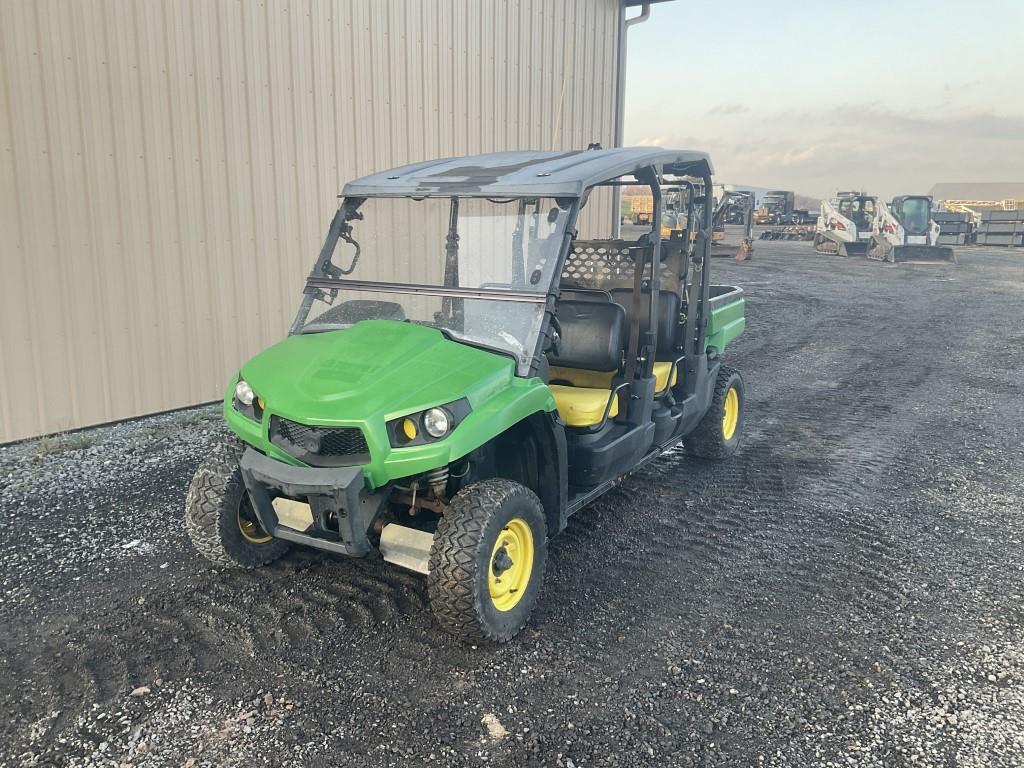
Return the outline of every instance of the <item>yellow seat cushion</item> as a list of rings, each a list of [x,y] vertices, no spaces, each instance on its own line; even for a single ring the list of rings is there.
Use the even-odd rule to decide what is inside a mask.
[[[655,389],[656,393],[660,393],[664,391],[667,386],[675,386],[678,378],[678,369],[672,370],[672,362],[654,362],[653,371],[656,381]],[[673,381],[669,382],[669,375],[671,371]]]
[[[606,372],[555,366],[550,366],[549,381],[567,381],[574,387],[602,389],[611,389],[613,379],[615,371]]]
[[[553,381],[566,381],[576,388],[610,389],[615,372],[606,372],[551,366],[548,378]],[[678,379],[678,369],[672,371],[672,362],[654,362],[653,371],[656,380],[655,385],[655,393],[661,393],[669,386],[675,386]],[[673,380],[669,383],[670,372]]]
[[[557,385],[548,385],[555,400],[559,415],[568,426],[579,427],[595,426],[601,422],[611,393],[610,389],[576,387]],[[614,398],[609,411],[609,418],[618,415],[618,398]]]

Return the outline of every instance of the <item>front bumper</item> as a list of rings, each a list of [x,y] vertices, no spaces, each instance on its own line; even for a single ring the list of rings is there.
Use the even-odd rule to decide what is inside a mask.
[[[241,473],[261,525],[273,537],[353,557],[363,557],[373,550],[366,533],[387,497],[387,487],[374,493],[366,491],[363,470],[359,467],[318,468],[294,466],[268,457],[251,448],[247,448],[240,461]],[[305,530],[297,530],[281,523],[273,502],[277,496],[309,503],[313,523]]]

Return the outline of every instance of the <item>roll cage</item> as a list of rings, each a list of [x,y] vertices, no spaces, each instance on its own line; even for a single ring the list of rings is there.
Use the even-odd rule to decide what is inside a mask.
[[[684,391],[690,395],[698,380],[696,366],[704,351],[710,284],[707,266],[713,225],[712,166],[706,153],[648,148],[596,149],[564,153],[511,152],[414,164],[364,177],[348,183],[305,287],[303,301],[290,332],[299,333],[314,301],[342,290],[386,291],[443,296],[446,302],[467,299],[544,303],[544,318],[530,367],[531,376],[539,373],[545,347],[553,342],[556,304],[563,289],[586,289],[584,273],[566,271],[567,262],[580,252],[580,247],[621,254],[610,275],[603,275],[607,284],[631,288],[634,307],[646,312],[648,322],[642,334],[637,326],[630,335],[626,361],[627,381],[637,374],[650,377],[659,336],[658,298],[662,288],[678,293],[685,319],[686,338],[680,344]],[[459,200],[468,197],[519,200],[519,217],[525,220],[527,201],[542,197],[555,199],[569,213],[556,264],[543,291],[458,287],[456,262]],[[359,206],[368,197],[451,198],[444,286],[348,279],[359,253],[358,244],[351,264],[347,269],[331,262],[339,240],[353,244],[351,222],[360,219]],[[649,186],[654,202],[651,229],[636,241],[610,240],[578,241],[576,229],[579,213],[596,187]],[[686,229],[663,239],[660,224],[664,211],[663,187],[687,190],[688,212]]]

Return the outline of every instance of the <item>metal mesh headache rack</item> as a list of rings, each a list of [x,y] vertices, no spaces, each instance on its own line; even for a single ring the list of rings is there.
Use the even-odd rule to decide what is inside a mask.
[[[632,251],[640,252],[645,248],[633,241],[613,241],[607,240],[593,241],[577,240],[566,257],[561,276],[561,285],[566,288],[603,289],[631,287],[634,277],[634,256]],[[660,279],[663,285],[675,277],[672,262],[663,260],[660,265]],[[669,249],[677,246],[676,241],[663,240],[661,244],[663,258]]]

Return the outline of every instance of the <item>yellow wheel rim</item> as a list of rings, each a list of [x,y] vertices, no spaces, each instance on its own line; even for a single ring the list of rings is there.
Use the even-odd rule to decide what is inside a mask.
[[[734,436],[738,422],[739,416],[739,400],[737,392],[735,388],[730,388],[726,395],[723,412],[723,436],[725,440],[730,440]]]
[[[531,578],[534,559],[534,541],[531,527],[522,518],[514,518],[508,522],[500,532],[494,545],[488,565],[488,582],[489,592],[492,602],[499,611],[509,611],[522,599]]]
[[[271,538],[253,518],[254,516],[252,510],[244,503],[239,505],[237,513],[237,521],[239,529],[244,539],[249,542],[255,544],[262,544],[271,541]]]

